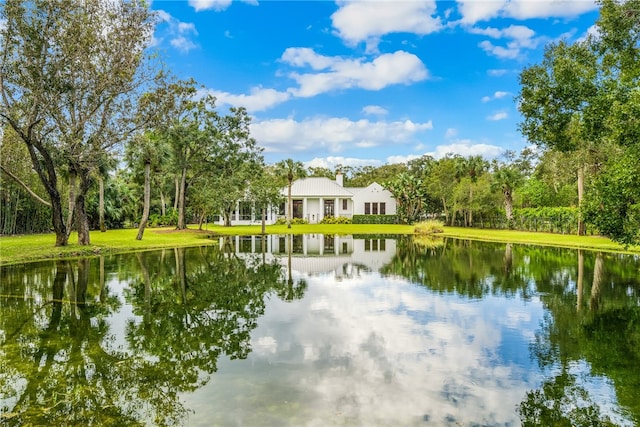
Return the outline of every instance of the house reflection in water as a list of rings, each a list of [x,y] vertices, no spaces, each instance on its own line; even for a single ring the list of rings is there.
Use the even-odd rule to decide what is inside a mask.
[[[301,274],[312,275],[320,275],[333,272],[336,278],[350,277],[357,276],[360,271],[378,271],[391,261],[396,252],[396,239],[374,236],[370,237],[364,236],[355,238],[351,235],[342,236],[336,235],[312,234],[304,235],[272,235],[264,236],[264,245],[262,236],[235,236],[230,238],[230,242],[224,238],[220,239],[221,248],[239,255],[260,254],[264,252],[266,261],[278,260],[283,266]]]

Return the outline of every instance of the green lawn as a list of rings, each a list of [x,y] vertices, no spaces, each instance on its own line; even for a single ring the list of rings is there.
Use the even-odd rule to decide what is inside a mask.
[[[77,238],[75,234],[71,234],[69,246],[54,248],[55,238],[54,234],[46,234],[0,237],[0,265],[4,265],[43,259],[84,256],[101,254],[127,252],[167,247],[207,245],[217,243],[213,236],[224,234],[237,235],[247,235],[260,234],[260,225],[225,227],[209,225],[206,230],[198,231],[194,225],[189,230],[177,232],[172,228],[152,228],[146,230],[142,241],[135,240],[137,229],[110,230],[105,233],[91,231],[91,246],[81,246],[76,244]],[[592,236],[578,236],[504,230],[491,230],[445,227],[444,236],[476,240],[521,243],[550,246],[590,249],[599,251],[640,253],[640,247],[625,248],[607,238]],[[333,225],[316,224],[312,225],[293,225],[290,230],[284,225],[267,226],[267,234],[338,234],[342,235],[359,234],[413,234],[413,226],[401,225],[365,225],[339,224]]]

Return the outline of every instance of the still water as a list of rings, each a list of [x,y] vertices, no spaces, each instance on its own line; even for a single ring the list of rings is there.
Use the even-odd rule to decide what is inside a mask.
[[[66,261],[53,261],[0,268],[0,424],[9,426],[36,425],[130,426],[135,425],[240,426],[504,426],[535,425],[579,426],[640,424],[640,257],[521,245],[410,238],[306,235],[221,239],[217,246],[167,250]]]

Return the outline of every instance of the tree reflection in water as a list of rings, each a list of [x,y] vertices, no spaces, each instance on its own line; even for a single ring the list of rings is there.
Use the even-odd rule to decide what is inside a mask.
[[[539,388],[530,391],[518,409],[524,425],[592,426],[611,424],[610,414],[602,413],[598,402],[580,382],[571,367],[587,363],[590,376],[611,379],[623,416],[640,426],[640,370],[640,258],[556,248],[506,244],[494,244],[447,239],[440,246],[427,248],[409,238],[399,239],[397,254],[383,270],[385,274],[398,275],[438,293],[449,293],[475,299],[496,294],[508,298],[519,297],[527,300],[538,297],[548,311],[531,347],[531,352],[546,376]]]
[[[271,294],[286,295],[288,299],[302,298],[305,286],[288,283],[280,265],[260,262],[259,258],[246,260],[212,247],[149,252],[123,257],[85,259],[24,266],[11,266],[0,269],[0,405],[0,421],[7,426],[30,425],[169,425],[180,423],[187,414],[179,398],[179,393],[191,391],[206,383],[215,371],[218,357],[245,358],[251,350],[250,335],[264,311],[266,297]],[[124,300],[132,306],[135,317],[126,321],[126,342],[119,343],[111,329],[112,318],[122,305],[117,289],[110,289],[105,279],[114,275],[124,284]]]

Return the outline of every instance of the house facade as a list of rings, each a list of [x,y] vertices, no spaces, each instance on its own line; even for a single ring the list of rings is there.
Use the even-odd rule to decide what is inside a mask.
[[[335,180],[324,177],[314,177],[299,179],[293,182],[291,187],[292,203],[292,217],[303,219],[312,224],[321,222],[323,218],[330,216],[351,218],[355,215],[396,215],[396,202],[390,192],[377,183],[373,183],[366,187],[344,187],[342,174],[338,173]],[[238,207],[232,217],[232,225],[249,225],[261,222],[260,214],[253,209],[249,203],[239,202]],[[266,217],[266,224],[274,224],[278,218],[285,217],[287,210],[288,187],[285,187],[280,191],[286,202],[277,209],[269,210]]]

